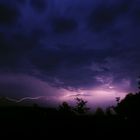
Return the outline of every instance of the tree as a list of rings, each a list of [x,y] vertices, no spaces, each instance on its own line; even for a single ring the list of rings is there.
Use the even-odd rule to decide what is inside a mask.
[[[59,112],[64,115],[72,115],[73,113],[72,107],[66,102],[63,102],[62,105],[59,106]]]
[[[87,102],[88,101],[84,101],[84,100],[80,98],[76,98],[75,101],[76,99],[76,105],[74,107],[70,106],[67,102],[63,102],[62,105],[59,106],[59,112],[64,115],[75,115],[73,114],[77,115],[84,114],[88,112],[89,108],[86,106]]]
[[[117,115],[114,109],[114,106],[111,106],[107,108],[106,111],[106,115],[111,116]]]
[[[105,115],[104,110],[103,112],[102,107],[101,109],[100,107],[96,109],[95,116],[101,117]]]
[[[139,119],[140,115],[140,91],[136,92],[137,93],[130,93],[126,95],[126,96],[123,100],[119,101],[116,107],[115,106],[115,110],[117,113],[118,114],[123,117],[126,118],[131,119],[129,118],[133,119],[131,118],[135,119]],[[140,78],[139,76],[138,83],[138,89],[140,90]]]
[[[116,101],[118,105],[120,101],[120,97],[116,97]]]
[[[88,101],[85,101],[81,98],[77,98],[75,99],[76,101],[76,105],[74,109],[78,114],[83,114],[88,113],[86,112],[90,109],[86,106],[87,102]]]

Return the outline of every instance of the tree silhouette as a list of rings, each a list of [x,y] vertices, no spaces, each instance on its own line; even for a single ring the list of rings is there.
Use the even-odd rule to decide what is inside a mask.
[[[76,101],[76,105],[74,109],[77,113],[82,114],[88,113],[86,112],[90,109],[86,106],[87,102],[88,101],[85,101],[81,98],[77,98],[75,99]]]
[[[107,116],[112,116],[117,115],[115,109],[114,111],[114,106],[109,106],[111,107],[106,108],[106,112],[105,112]]]
[[[120,97],[116,97],[116,99],[117,105],[120,101]]]
[[[76,105],[74,107],[70,106],[67,102],[63,102],[62,105],[59,106],[59,112],[63,114],[64,115],[76,114],[74,115],[86,114],[88,112],[89,108],[86,106],[87,102],[88,101],[84,101],[84,100],[80,98],[76,98],[75,101],[76,99]]]
[[[116,107],[115,106],[115,111],[120,115],[126,118],[131,119],[138,119],[140,116],[140,91],[139,91],[135,93],[131,93],[127,94],[125,98],[119,102],[118,103]],[[140,78],[139,76],[138,85],[138,89],[140,89]]]
[[[67,102],[63,102],[62,105],[59,106],[59,112],[63,114],[64,115],[68,115],[72,113],[72,108]]]
[[[104,116],[105,114],[103,110],[101,109],[103,108],[98,107],[100,108],[97,108],[95,112],[95,116],[100,117]]]

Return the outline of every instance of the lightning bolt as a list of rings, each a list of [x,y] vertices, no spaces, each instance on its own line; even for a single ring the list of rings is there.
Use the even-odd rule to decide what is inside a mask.
[[[8,97],[6,97],[7,100],[16,102],[17,103],[24,102],[22,101],[29,100],[37,100],[42,98],[46,98],[46,96],[39,96],[37,97],[25,97],[18,100],[17,99],[13,99]]]

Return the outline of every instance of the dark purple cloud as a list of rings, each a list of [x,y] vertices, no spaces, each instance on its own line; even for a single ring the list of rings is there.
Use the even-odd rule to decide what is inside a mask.
[[[47,1],[45,0],[30,0],[30,3],[33,9],[38,12],[40,13],[41,11],[41,13],[45,11],[47,8]]]
[[[116,22],[120,17],[121,16],[125,16],[129,11],[130,5],[131,7],[131,3],[130,1],[126,2],[127,1],[122,1],[121,3],[114,5],[110,5],[107,1],[106,3],[104,2],[100,4],[100,5],[93,9],[93,10],[89,16],[88,18],[89,30],[93,30],[91,31],[95,32],[97,31],[102,32],[100,31],[105,30],[109,28],[114,24],[116,23]]]
[[[30,75],[40,79],[53,86],[72,90],[83,89],[88,89],[109,84],[118,87],[119,83],[128,84],[130,81],[130,89],[135,87],[132,83],[136,82],[135,80],[139,74],[140,68],[139,63],[140,59],[139,54],[140,50],[139,45],[140,25],[139,20],[140,10],[139,1],[137,0],[132,1],[120,0],[111,1],[111,0],[104,1],[80,0],[75,1],[69,0],[61,0],[61,2],[57,0],[30,0],[28,3],[26,0],[22,1],[16,0],[9,2],[6,0],[0,3],[0,69],[1,73],[18,73]],[[124,89],[129,86],[120,85],[120,88]]]
[[[60,17],[56,17],[55,19],[55,16],[52,20],[52,27],[54,31],[54,32],[59,33],[65,33],[70,32],[76,29],[77,25],[77,22],[73,19],[69,19],[65,17],[66,18]]]
[[[20,15],[20,13],[17,7],[16,6],[12,7],[14,6],[12,5],[13,6],[5,4],[0,4],[0,25],[3,27],[8,26],[9,27],[15,24],[16,24],[16,22],[18,19]]]
[[[0,90],[1,96],[4,96],[18,99],[26,97],[34,97],[43,96],[47,98],[47,99],[52,98],[54,98],[55,95],[58,94],[58,96],[63,95],[63,90],[58,89],[50,86],[45,82],[35,77],[23,74],[19,74],[9,73],[11,74],[6,73],[2,73],[0,76]],[[9,96],[9,92],[10,90],[10,94]]]

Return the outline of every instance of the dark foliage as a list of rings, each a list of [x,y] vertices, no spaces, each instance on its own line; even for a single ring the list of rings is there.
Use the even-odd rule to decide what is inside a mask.
[[[132,119],[136,120],[140,118],[140,91],[136,92],[138,93],[130,93],[127,95],[126,96],[124,99],[119,102],[117,99],[117,104],[118,102],[117,106],[115,108],[115,110],[118,114],[119,115],[125,118],[126,119]],[[138,89],[140,89],[140,80],[139,78],[138,85]]]
[[[68,104],[67,102],[63,102],[62,105],[59,106],[59,110],[61,114],[62,113],[66,115],[73,115],[71,114],[79,115],[86,114],[88,112],[89,108],[86,106],[87,102],[88,101],[84,101],[84,100],[80,98],[76,98],[75,101],[76,99],[76,106],[73,107]]]
[[[59,107],[59,109],[49,108],[45,108],[39,107],[36,103],[31,107],[25,106],[21,106],[16,104],[10,105],[13,103],[8,101],[7,107],[4,103],[7,102],[5,98],[1,98],[0,117],[0,121],[1,127],[6,133],[15,131],[16,132],[21,132],[25,131],[27,133],[32,134],[35,138],[35,134],[37,134],[48,137],[49,136],[53,137],[56,133],[60,134],[70,136],[76,135],[79,137],[87,136],[91,136],[90,134],[94,135],[99,137],[101,135],[105,136],[106,135],[110,136],[111,134],[115,136],[120,136],[124,135],[126,136],[131,135],[136,136],[138,131],[137,127],[139,127],[140,119],[140,92],[134,94],[130,93],[122,100],[118,97],[116,98],[117,106],[113,107],[107,107],[106,112],[101,109],[103,108],[97,108],[94,114],[92,112],[88,113],[86,112],[90,109],[86,107],[87,102],[80,98],[76,98],[76,104],[74,107],[70,106],[67,102],[63,102]]]
[[[76,107],[74,109],[77,113],[82,114],[88,113],[86,112],[90,109],[87,107],[86,108],[87,101],[84,101],[84,100],[80,98],[76,98],[76,103],[77,101]]]

